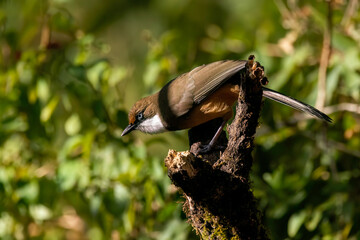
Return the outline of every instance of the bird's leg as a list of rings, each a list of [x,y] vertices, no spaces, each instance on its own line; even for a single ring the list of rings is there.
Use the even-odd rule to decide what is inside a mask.
[[[224,119],[222,123],[215,134],[209,143],[210,144],[204,145],[200,145],[197,150],[196,152],[193,153],[196,155],[196,156],[203,153],[206,153],[212,150],[215,144],[220,136],[225,125],[227,121],[225,120]]]

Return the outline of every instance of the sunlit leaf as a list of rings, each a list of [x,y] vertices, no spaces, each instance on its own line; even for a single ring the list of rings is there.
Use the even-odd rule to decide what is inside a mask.
[[[291,215],[291,216],[288,222],[288,233],[290,237],[294,237],[296,235],[300,228],[303,224],[305,220],[306,216],[306,212],[305,211],[301,211],[301,212]]]
[[[45,103],[46,102],[47,102],[50,97],[50,90],[47,81],[44,79],[38,79],[36,89],[37,95],[40,100]]]
[[[316,210],[312,212],[310,216],[310,219],[306,221],[305,225],[308,230],[310,231],[314,231],[318,225],[322,217],[322,211],[318,210]]]
[[[30,84],[33,77],[33,70],[31,66],[26,62],[24,61],[20,61],[17,66],[17,70],[19,77],[20,82],[26,84]]]
[[[39,204],[37,205],[31,205],[29,208],[30,215],[37,221],[43,221],[51,218],[52,216],[52,211],[44,205]]]
[[[6,212],[2,212],[0,216],[0,237],[6,237],[11,235],[13,227],[14,227],[15,223],[15,221],[13,217],[7,213]]]
[[[41,111],[40,118],[42,122],[47,122],[49,120],[53,113],[56,108],[59,101],[59,97],[58,96],[54,96],[49,102]]]
[[[66,120],[64,127],[67,134],[71,136],[77,134],[81,129],[81,122],[80,118],[78,114],[74,113]]]

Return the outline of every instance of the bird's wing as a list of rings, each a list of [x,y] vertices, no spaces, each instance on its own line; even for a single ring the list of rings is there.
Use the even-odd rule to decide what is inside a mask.
[[[187,73],[184,74],[173,80],[171,84],[168,85],[168,96],[173,96],[169,99],[168,97],[169,105],[174,115],[178,117],[184,115],[192,108],[194,104],[198,104],[217,89],[233,75],[243,69],[245,69],[246,61],[224,60],[226,61],[220,61],[200,66]],[[179,94],[180,91],[183,94]]]
[[[200,70],[195,72],[191,71],[189,74],[189,77],[193,78],[197,86],[196,90],[194,93],[194,102],[197,104],[201,102],[205,98],[208,96],[219,87],[227,80],[236,73],[243,69],[245,69],[246,61],[236,61],[228,60],[226,61],[220,61],[216,62],[206,65]]]

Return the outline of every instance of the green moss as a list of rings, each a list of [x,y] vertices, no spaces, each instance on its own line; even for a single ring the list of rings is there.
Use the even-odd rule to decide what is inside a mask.
[[[202,226],[200,232],[201,230],[200,236],[201,234],[202,239],[216,239],[227,240],[232,234],[230,233],[228,228],[227,228],[217,220],[218,219],[206,210],[205,211],[204,215],[203,213],[203,218],[204,222]],[[239,239],[238,235],[235,237],[230,238],[232,239]]]

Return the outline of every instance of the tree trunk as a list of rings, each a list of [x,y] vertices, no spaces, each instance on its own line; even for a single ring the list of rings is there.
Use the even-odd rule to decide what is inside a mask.
[[[253,161],[251,153],[254,146],[253,142],[262,103],[262,92],[261,83],[265,81],[263,69],[258,63],[253,61],[254,57],[250,56],[245,71],[237,75],[239,79],[240,92],[234,120],[228,128],[229,139],[227,143],[225,132],[217,142],[217,147],[227,146],[223,153],[216,151],[196,157],[190,152],[177,152],[171,149],[164,163],[168,169],[168,174],[174,185],[181,189],[186,200],[183,208],[191,224],[202,239],[269,239],[267,232],[262,222],[261,212],[257,208],[257,202],[252,193],[249,175]],[[218,119],[190,130],[189,135],[191,151],[195,152],[199,145],[209,141],[221,123]]]

